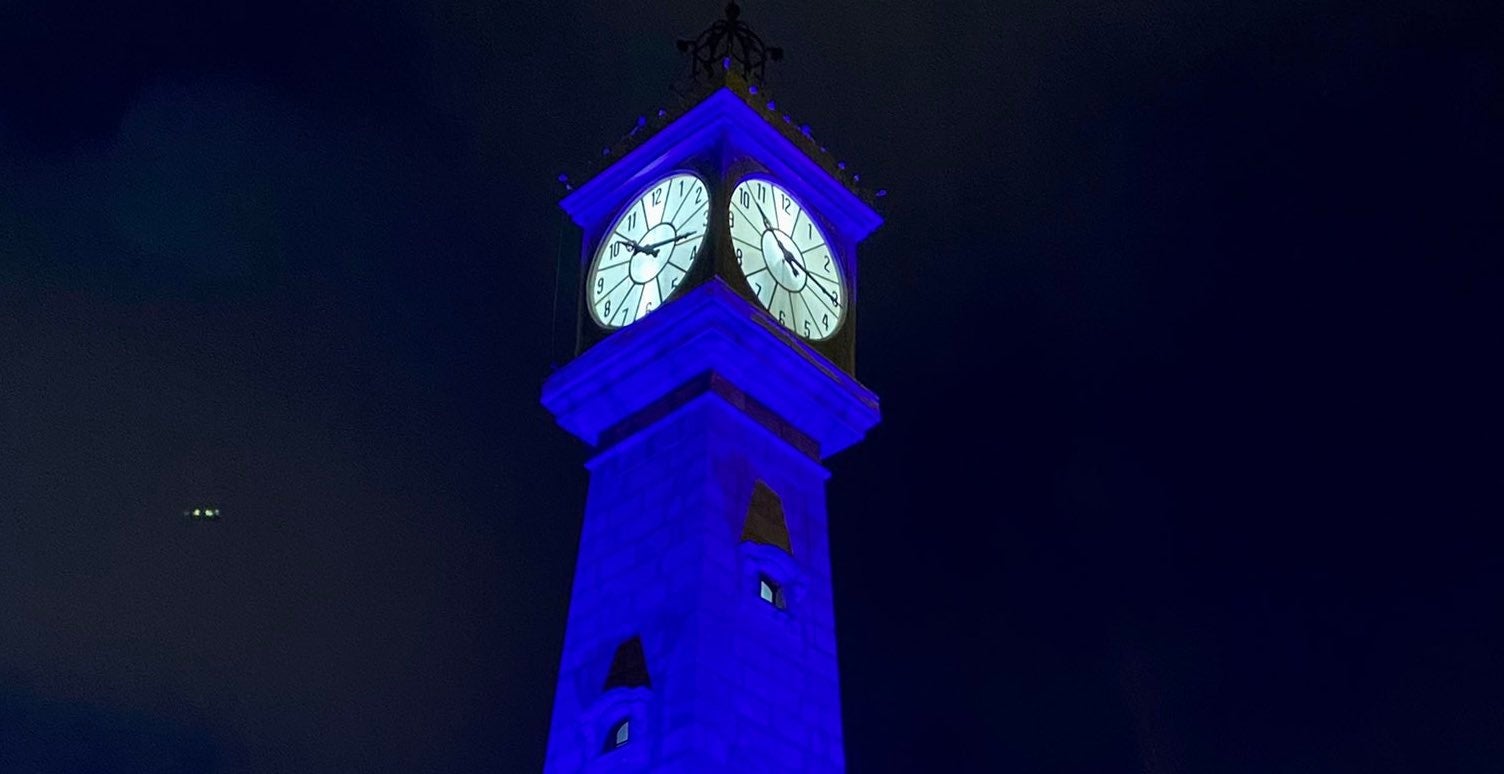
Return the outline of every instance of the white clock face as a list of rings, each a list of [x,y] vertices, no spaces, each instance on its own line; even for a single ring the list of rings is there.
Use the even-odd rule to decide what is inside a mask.
[[[741,182],[733,191],[728,213],[733,247],[740,267],[759,302],[782,324],[808,340],[823,340],[834,334],[843,319],[847,299],[843,279],[832,248],[822,230],[801,203],[783,187],[765,179],[753,178]]]
[[[596,322],[607,328],[619,328],[630,324],[657,308],[676,291],[698,253],[708,227],[709,199],[705,184],[698,176],[688,173],[676,173],[655,183],[623,209],[602,238],[592,262],[587,289],[588,304]]]

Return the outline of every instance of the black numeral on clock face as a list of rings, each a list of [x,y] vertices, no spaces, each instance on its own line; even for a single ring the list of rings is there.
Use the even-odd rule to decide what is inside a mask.
[[[747,208],[752,206],[749,188],[743,188],[740,193],[740,201],[743,208]]]
[[[783,195],[781,203],[782,210],[787,214],[792,214],[792,200],[787,195]]]
[[[663,191],[662,187],[653,190],[652,195],[652,203],[655,207],[661,203]]]
[[[738,265],[741,266],[743,262],[743,249],[739,247],[735,249],[735,253]]]
[[[627,220],[627,224],[629,229],[634,229],[636,226],[636,215],[635,211],[630,213]]]
[[[596,285],[596,294],[599,295],[604,289],[604,278],[598,278]]]

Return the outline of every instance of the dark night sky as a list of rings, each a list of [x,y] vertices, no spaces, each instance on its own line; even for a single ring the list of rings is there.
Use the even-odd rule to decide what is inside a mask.
[[[789,53],[771,83],[786,107],[888,195],[885,224],[863,248],[859,377],[884,398],[885,421],[864,444],[833,459],[830,493],[848,755],[853,772],[1498,772],[1504,761],[1504,554],[1494,523],[1504,510],[1499,394],[1504,75],[1488,3],[1100,2],[749,2],[746,19]],[[23,772],[531,772],[540,766],[586,484],[585,449],[554,425],[536,398],[553,361],[551,310],[561,222],[556,174],[583,165],[668,95],[683,66],[671,44],[717,16],[718,2],[385,2],[0,0],[0,770]],[[211,498],[228,514],[220,524],[188,524],[180,509]]]

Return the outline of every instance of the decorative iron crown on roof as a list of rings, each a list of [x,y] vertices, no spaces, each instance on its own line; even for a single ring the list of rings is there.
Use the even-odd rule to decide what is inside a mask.
[[[790,114],[780,111],[763,83],[767,61],[782,61],[783,51],[780,47],[769,47],[739,19],[740,7],[734,1],[727,4],[725,19],[718,20],[693,40],[680,39],[677,43],[679,51],[690,54],[691,72],[689,81],[675,83],[672,90],[679,100],[678,107],[663,107],[637,118],[634,126],[612,145],[604,147],[593,163],[557,178],[564,191],[571,191],[605,169],[712,94],[724,88],[734,93],[850,191],[874,207],[888,192],[884,189],[873,190],[863,185],[859,174],[852,172],[813,137],[809,126],[795,122]]]
[[[690,54],[691,78],[697,81],[717,81],[726,70],[739,69],[744,80],[753,83],[763,82],[767,61],[782,61],[783,48],[767,46],[744,22],[739,21],[740,9],[734,0],[726,5],[725,18],[716,21],[693,40],[681,39],[676,42],[679,51]]]

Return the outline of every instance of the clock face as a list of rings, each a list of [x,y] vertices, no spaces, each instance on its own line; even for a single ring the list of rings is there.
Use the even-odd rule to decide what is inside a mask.
[[[754,178],[741,182],[732,193],[728,216],[734,251],[744,276],[762,306],[785,326],[808,340],[824,340],[834,334],[843,319],[847,299],[840,269],[825,234],[802,204],[782,187],[766,179]]]
[[[630,324],[658,307],[676,291],[698,253],[708,227],[709,199],[705,184],[698,176],[688,173],[676,173],[655,183],[622,210],[603,237],[596,251],[589,274],[587,291],[588,305],[596,322],[607,328],[619,328]]]

